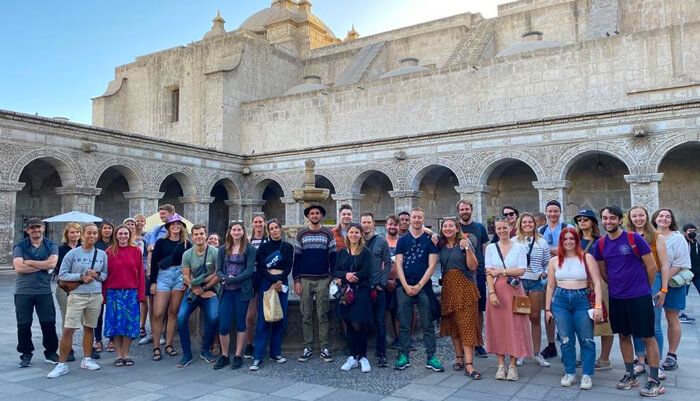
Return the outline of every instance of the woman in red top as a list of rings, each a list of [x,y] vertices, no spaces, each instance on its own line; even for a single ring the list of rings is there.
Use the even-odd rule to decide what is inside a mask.
[[[132,339],[138,338],[140,325],[140,312],[139,303],[145,301],[145,288],[144,283],[145,277],[140,249],[132,244],[131,231],[124,225],[119,225],[110,245],[106,252],[108,256],[108,266],[110,266],[110,274],[103,286],[104,295],[106,302],[105,325],[105,335],[113,339],[116,348],[117,358],[114,363],[115,366],[133,366],[134,362],[129,356],[129,350]]]

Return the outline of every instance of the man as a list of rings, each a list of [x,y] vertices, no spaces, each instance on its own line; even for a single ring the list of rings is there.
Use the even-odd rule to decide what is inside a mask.
[[[423,331],[423,340],[426,350],[426,368],[439,372],[445,371],[442,364],[435,355],[436,349],[434,320],[438,317],[433,307],[436,301],[432,288],[432,282],[431,277],[435,269],[438,259],[438,249],[432,241],[430,235],[424,231],[424,213],[423,209],[416,207],[411,210],[411,226],[407,234],[399,239],[396,250],[395,262],[399,280],[401,285],[397,290],[398,318],[400,326],[399,338],[400,346],[400,351],[395,363],[395,369],[402,370],[412,365],[409,358],[410,344],[410,327],[412,319],[413,305],[417,305]]]
[[[479,305],[479,322],[483,331],[484,312],[486,308],[486,301],[487,297],[486,290],[486,280],[484,255],[485,249],[489,242],[487,230],[483,224],[473,221],[472,215],[473,213],[473,205],[470,201],[464,200],[460,200],[456,206],[459,218],[461,230],[470,240],[478,261],[477,276],[477,285],[480,294]],[[481,344],[474,349],[477,356],[483,358],[487,358],[488,354]]]
[[[700,292],[700,247],[697,240],[697,227],[693,224],[689,223],[684,225],[682,229],[689,247],[691,264],[691,270],[694,276],[692,282],[699,294]],[[695,322],[695,318],[687,315],[684,311],[679,314],[679,319],[681,323],[691,324]],[[688,293],[690,290],[690,285],[688,285]]]
[[[189,288],[180,306],[178,314],[178,331],[183,352],[183,356],[177,367],[185,367],[192,363],[194,359],[192,353],[189,326],[190,315],[199,307],[203,308],[205,313],[204,332],[201,343],[201,350],[200,357],[208,363],[213,362],[214,358],[210,351],[218,325],[219,313],[219,302],[217,294],[219,290],[216,261],[217,262],[218,249],[207,244],[207,231],[204,225],[193,225],[191,229],[191,238],[195,246],[184,252],[182,259],[182,266],[183,282]]]
[[[146,240],[149,245],[148,251],[152,252],[156,242],[158,239],[163,238],[167,235],[167,230],[165,229],[165,225],[171,216],[175,215],[176,212],[174,207],[170,204],[164,204],[158,207],[158,211],[159,217],[162,223],[162,224],[155,227],[148,233],[144,236]]]
[[[398,215],[399,220],[398,229],[398,233],[399,237],[406,235],[408,233],[411,222],[410,213],[406,211],[401,211]]]
[[[503,206],[501,214],[505,218],[506,218],[510,227],[510,236],[512,237],[516,236],[517,232],[517,220],[519,217],[519,211],[515,207],[511,206]],[[498,236],[494,233],[492,238],[491,243],[495,243],[498,242]]]
[[[322,226],[321,222],[326,213],[325,209],[319,205],[311,205],[305,209],[304,213],[309,222],[308,227],[300,230],[295,241],[295,255],[293,268],[294,290],[299,297],[302,317],[302,327],[304,346],[303,353],[297,358],[301,362],[308,361],[312,355],[314,329],[313,320],[314,301],[317,314],[321,359],[326,362],[333,362],[333,357],[329,350],[329,326],[328,322],[330,273],[335,263],[336,246],[333,234],[330,230]]]
[[[609,315],[612,331],[619,335],[620,347],[627,372],[617,385],[617,389],[626,390],[639,385],[634,369],[632,336],[641,337],[646,345],[647,361],[650,368],[648,383],[640,392],[642,396],[657,396],[665,392],[659,381],[659,348],[654,336],[654,303],[650,289],[657,270],[653,254],[647,242],[637,233],[629,233],[620,229],[623,213],[618,206],[607,206],[601,210],[602,223],[607,234],[599,239],[594,248],[594,257],[598,260],[601,276],[609,284]],[[667,288],[662,288],[657,296],[659,304],[663,304]]]
[[[387,298],[386,293],[387,284],[392,267],[392,259],[389,250],[389,246],[385,238],[376,234],[374,216],[371,212],[362,213],[360,222],[365,240],[366,246],[371,252],[372,260],[371,280],[370,285],[376,295],[373,302],[374,323],[376,328],[376,344],[375,349],[378,367],[388,367],[388,363],[386,353],[386,302]]]
[[[348,204],[342,204],[339,209],[338,213],[339,217],[339,221],[338,225],[331,230],[333,234],[336,245],[336,250],[338,251],[345,248],[344,238],[346,237],[348,228],[353,219],[353,214],[352,207]]]
[[[387,309],[389,312],[391,320],[391,327],[393,331],[393,335],[394,339],[391,347],[398,350],[399,347],[398,335],[399,331],[397,317],[397,311],[395,299],[395,290],[397,286],[397,276],[395,262],[395,254],[396,246],[400,237],[398,233],[399,219],[396,215],[390,214],[392,215],[387,216],[385,226],[386,231],[385,238],[387,242],[392,262],[390,273],[387,281],[386,296]]]
[[[13,247],[13,267],[17,274],[15,285],[14,301],[16,314],[18,343],[17,350],[20,354],[19,368],[30,367],[34,349],[31,329],[34,311],[36,310],[42,332],[45,362],[54,364],[58,363],[58,340],[55,327],[55,309],[50,282],[51,278],[49,272],[54,269],[58,259],[58,249],[57,245],[44,236],[44,224],[39,218],[29,218],[25,224],[25,232],[29,235]]]

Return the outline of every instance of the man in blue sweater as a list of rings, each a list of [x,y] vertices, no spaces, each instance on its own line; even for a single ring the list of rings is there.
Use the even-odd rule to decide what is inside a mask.
[[[321,223],[326,213],[325,209],[319,205],[311,205],[303,211],[309,222],[308,227],[299,231],[294,245],[295,249],[295,255],[293,268],[294,290],[299,297],[302,317],[302,326],[304,345],[304,350],[298,359],[301,363],[310,359],[312,354],[314,326],[313,321],[314,298],[319,326],[320,358],[326,362],[333,362],[333,357],[328,349],[329,345],[328,335],[329,331],[328,315],[329,305],[329,287],[331,278],[330,274],[335,261],[336,246],[333,234],[330,229],[323,227]]]

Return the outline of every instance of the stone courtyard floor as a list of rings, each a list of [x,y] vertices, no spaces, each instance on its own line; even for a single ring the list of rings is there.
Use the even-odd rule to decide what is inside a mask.
[[[150,361],[150,346],[131,346],[136,365],[130,368],[112,366],[114,354],[102,352],[101,370],[93,372],[79,369],[80,347],[76,347],[78,362],[69,363],[70,373],[58,379],[51,380],[44,378],[53,366],[43,363],[40,332],[36,318],[33,330],[36,349],[32,367],[24,369],[17,368],[16,325],[12,298],[14,274],[4,270],[0,275],[0,307],[5,311],[0,317],[0,398],[39,401],[59,399],[108,400],[245,400],[276,401],[293,400],[372,401],[376,400],[403,401],[410,399],[428,401],[457,400],[575,400],[588,401],[627,400],[640,397],[637,389],[626,391],[615,390],[615,383],[622,377],[623,371],[617,340],[613,349],[614,370],[596,373],[593,390],[583,391],[577,387],[565,388],[558,386],[563,367],[558,360],[550,360],[552,367],[542,369],[529,361],[519,368],[520,380],[516,382],[495,382],[495,358],[476,359],[476,367],[485,377],[480,381],[473,381],[451,369],[453,355],[448,339],[439,339],[439,355],[447,368],[445,373],[432,373],[423,367],[424,357],[420,348],[412,359],[414,366],[403,371],[376,368],[368,375],[356,370],[349,372],[340,371],[342,355],[336,351],[336,362],[323,364],[317,356],[308,362],[299,364],[291,353],[286,355],[290,360],[287,364],[266,363],[259,372],[248,372],[249,360],[239,372],[226,369],[215,371],[199,359],[187,368],[175,368],[178,358],[165,356],[161,362]],[[682,325],[683,337],[679,352],[679,369],[669,373],[664,385],[667,393],[659,399],[689,401],[697,398],[700,390],[700,363],[699,324]],[[688,314],[700,317],[700,298],[693,289],[688,299]],[[390,359],[396,356],[392,350]]]

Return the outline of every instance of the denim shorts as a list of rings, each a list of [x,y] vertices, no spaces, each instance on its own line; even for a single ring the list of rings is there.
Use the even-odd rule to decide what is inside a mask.
[[[545,290],[545,286],[543,281],[541,280],[521,279],[521,282],[523,286],[523,288],[526,293],[535,292],[544,292]]]
[[[157,279],[157,284],[156,291],[164,291],[168,292],[173,291],[181,291],[184,287],[183,277],[180,266],[172,266],[167,269],[163,269],[159,271]]]

